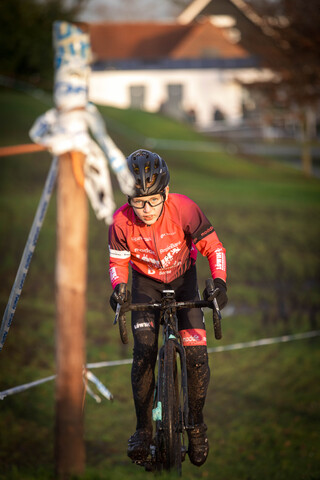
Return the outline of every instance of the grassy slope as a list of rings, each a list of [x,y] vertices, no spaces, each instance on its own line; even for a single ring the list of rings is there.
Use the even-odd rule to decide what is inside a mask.
[[[228,252],[230,304],[236,308],[234,316],[225,319],[222,345],[319,327],[319,224],[319,180],[305,179],[297,172],[273,163],[254,162],[229,155],[221,146],[216,153],[158,149],[168,162],[172,174],[171,190],[187,194],[199,203],[212,221]],[[212,375],[206,408],[211,453],[205,465],[200,470],[185,461],[182,477],[192,480],[197,478],[236,479],[317,479],[319,475],[319,339],[209,355]],[[12,327],[1,355],[0,390],[50,375],[54,370],[54,285],[55,203],[53,198],[50,206]],[[54,384],[49,383],[5,399],[0,405],[0,478],[19,479],[52,479],[53,458]],[[115,402],[97,404],[88,396],[85,411],[87,456],[87,478],[138,479],[149,475],[129,463],[125,454],[127,439],[135,427],[130,382],[130,366],[99,369],[94,371],[115,395]],[[0,192],[1,305],[4,309],[51,160],[47,153],[0,159]],[[89,362],[131,357],[132,344],[124,348],[119,341],[117,329],[111,328],[112,316],[106,300],[110,292],[106,271],[107,228],[90,215],[90,234],[87,333],[87,358]],[[181,125],[161,117],[144,113],[101,107],[111,134],[126,154],[147,142],[146,137],[177,140],[202,141],[203,137]],[[29,142],[27,132],[34,119],[48,107],[29,97],[0,90],[1,145]],[[206,260],[198,258],[200,286],[208,275]],[[214,346],[211,324],[209,317],[209,346]],[[116,196],[118,206],[124,200],[117,191]]]

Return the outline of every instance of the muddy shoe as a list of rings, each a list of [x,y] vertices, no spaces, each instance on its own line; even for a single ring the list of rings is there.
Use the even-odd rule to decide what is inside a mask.
[[[128,440],[128,446],[127,455],[134,461],[142,461],[146,460],[149,454],[150,446],[152,439],[152,433],[149,429],[141,428],[136,431]]]
[[[207,435],[206,436],[207,426],[203,423],[201,424],[195,425],[193,429],[189,430],[188,431],[189,444],[188,447],[188,453],[191,463],[197,466],[204,464],[207,458],[209,450],[209,445]]]

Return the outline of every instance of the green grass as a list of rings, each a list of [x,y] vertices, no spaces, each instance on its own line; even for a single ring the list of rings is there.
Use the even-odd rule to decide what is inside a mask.
[[[199,203],[215,227],[227,250],[229,304],[236,310],[232,316],[224,318],[222,345],[300,332],[319,328],[319,238],[320,182],[285,166],[269,160],[243,158],[228,154],[223,145],[218,145],[215,152],[158,149],[170,166],[172,191],[186,194]],[[183,478],[190,480],[201,478],[224,480],[314,480],[320,478],[320,425],[319,338],[256,348],[210,354],[211,379],[205,411],[211,448],[208,460],[199,470],[186,460],[183,465]],[[51,375],[55,371],[54,281],[56,240],[55,235],[56,210],[54,193],[11,328],[0,359],[0,391]],[[54,478],[54,382],[47,383],[0,401],[0,480],[50,480]],[[144,479],[152,475],[131,464],[126,456],[126,441],[134,430],[135,422],[130,382],[130,365],[98,369],[93,371],[115,396],[114,402],[103,401],[99,405],[87,395],[85,407],[86,472],[82,479],[101,480]],[[0,158],[0,303],[4,311],[51,161],[49,153]],[[121,344],[108,301],[111,292],[108,278],[107,227],[96,219],[90,210],[87,333],[87,362],[132,358],[132,334],[128,347]],[[148,138],[212,142],[187,126],[159,116],[136,111],[99,107],[113,138],[126,155],[145,144]],[[29,143],[27,133],[37,116],[46,111],[47,106],[31,97],[2,89],[0,93],[0,145]],[[198,257],[198,274],[201,291],[209,272],[206,259]],[[211,318],[207,315],[209,346],[215,346]],[[113,178],[117,206],[125,201]]]

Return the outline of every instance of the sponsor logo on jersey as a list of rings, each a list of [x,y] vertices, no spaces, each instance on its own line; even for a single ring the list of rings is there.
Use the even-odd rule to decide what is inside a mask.
[[[165,270],[160,270],[159,273],[159,275],[162,275],[171,274],[172,271],[167,269],[163,269]]]
[[[130,258],[131,254],[130,251],[123,250],[119,250],[111,249],[109,246],[110,256],[112,258],[121,259],[125,259]]]
[[[225,271],[226,269],[226,259],[224,251],[220,248],[215,251],[216,257],[216,261],[215,268],[219,270]]]
[[[147,242],[147,241],[151,241],[151,238],[143,237],[141,236],[137,236],[139,237],[131,237],[131,240],[134,242],[144,241]]]
[[[144,254],[141,258],[140,254],[137,254],[136,257],[143,261],[152,265],[157,268],[160,268],[160,262],[157,260],[153,258],[148,257],[145,255]]]
[[[193,236],[193,240],[194,244],[198,244],[197,243],[208,235],[214,232],[214,229],[212,225],[208,224],[204,225],[196,232],[195,232]]]
[[[180,240],[179,242],[170,244],[169,246],[163,249],[160,249],[160,254],[161,254],[169,250],[173,249],[182,243],[181,242]],[[180,252],[180,249],[179,250]]]
[[[168,232],[166,233],[162,233],[160,236],[161,239],[165,237],[166,236],[171,236],[176,234],[176,232]]]
[[[142,248],[136,248],[135,247],[134,252],[149,253],[155,255],[155,252],[152,250],[148,248],[140,249]]]
[[[111,267],[109,271],[110,275],[110,278],[112,283],[120,277],[117,274],[116,269],[117,268],[113,267],[112,268]]]
[[[202,238],[203,237],[207,235],[213,231],[214,230],[213,226],[210,226],[208,229],[201,233]]]
[[[161,261],[162,265],[165,267],[171,266],[170,263],[171,265],[174,255],[176,255],[181,249],[179,248],[173,248]]]

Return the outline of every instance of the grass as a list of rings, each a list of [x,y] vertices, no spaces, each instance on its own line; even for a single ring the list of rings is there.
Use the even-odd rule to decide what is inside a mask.
[[[171,175],[170,190],[186,194],[198,202],[214,225],[227,250],[229,303],[234,309],[233,315],[224,319],[222,345],[299,332],[319,328],[319,238],[320,182],[276,162],[230,155],[222,144],[213,152],[159,149],[169,164]],[[255,348],[210,354],[211,379],[205,411],[211,448],[208,460],[199,470],[187,461],[183,463],[183,478],[190,480],[202,478],[222,480],[314,480],[320,478],[320,427],[319,338]],[[56,206],[53,195],[12,325],[0,359],[0,391],[51,375],[55,370],[54,274]],[[54,382],[48,383],[6,398],[0,404],[0,480],[50,480],[54,478]],[[114,402],[102,401],[99,405],[87,395],[84,412],[86,453],[86,470],[82,480],[145,479],[151,475],[130,463],[126,455],[126,439],[134,431],[135,421],[130,382],[130,365],[93,370],[114,395]],[[4,310],[51,161],[48,153],[0,158],[0,303]],[[96,219],[90,210],[87,333],[87,362],[132,358],[132,335],[128,347],[121,345],[117,329],[112,327],[112,313],[107,301],[111,292],[107,276],[107,227]],[[100,107],[110,132],[126,155],[144,144],[147,138],[211,142],[185,125],[158,116],[136,111]],[[0,93],[0,145],[29,143],[27,133],[35,119],[49,107],[25,95],[2,89]],[[198,276],[201,290],[209,273],[206,259],[199,257]],[[207,316],[209,347],[215,346],[210,316]],[[124,201],[114,182],[117,206]]]

